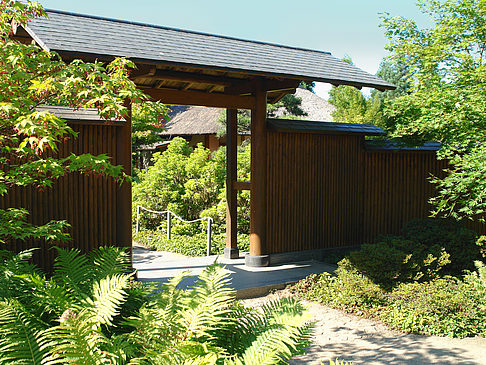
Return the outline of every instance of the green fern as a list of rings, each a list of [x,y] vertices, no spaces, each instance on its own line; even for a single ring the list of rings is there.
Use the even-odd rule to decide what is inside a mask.
[[[92,278],[92,268],[86,256],[81,254],[79,250],[75,249],[68,250],[54,246],[58,253],[54,266],[55,271],[53,277],[58,283],[63,283],[71,293],[80,300],[83,300],[87,298],[91,286]]]
[[[90,252],[87,256],[88,260],[92,263],[91,269],[93,273],[93,280],[100,280],[109,276],[112,276],[117,274],[128,273],[131,268],[131,256],[126,250],[119,248],[104,246],[102,246]]]
[[[60,325],[50,328],[44,332],[46,340],[42,348],[50,353],[44,358],[43,364],[49,365],[54,364],[98,365],[104,363],[108,363],[112,355],[102,350],[103,346],[109,341],[98,327],[93,326],[92,311],[88,309],[84,309],[79,314],[68,310],[62,316]]]
[[[0,326],[1,330],[0,341],[0,364],[21,364],[25,365],[36,364],[41,364],[41,361],[46,352],[42,347],[42,341],[44,337],[43,329],[48,327],[31,316],[28,310],[18,300],[11,299],[6,301],[0,302]]]
[[[4,265],[11,267],[8,277],[16,282],[11,286],[4,275],[0,280],[8,295],[0,304],[0,364],[62,364],[95,365],[108,363],[114,365],[137,364],[269,364],[280,363],[301,352],[308,341],[311,325],[302,305],[288,298],[268,304],[259,310],[245,308],[234,299],[234,291],[228,288],[229,276],[221,266],[213,265],[205,269],[194,286],[182,290],[178,288],[186,274],[181,275],[160,286],[158,293],[153,293],[153,288],[146,289],[133,282],[131,276],[126,274],[130,257],[119,249],[102,248],[86,256],[75,250],[71,251],[59,249],[53,278],[49,280],[34,271],[26,272],[29,254],[0,256]]]
[[[125,290],[127,288],[129,279],[128,275],[115,275],[115,276],[102,279],[93,283],[92,296],[88,298],[82,303],[84,308],[88,308],[92,315],[91,319],[93,323],[111,325],[114,317],[119,314],[122,305],[125,301],[127,294]]]

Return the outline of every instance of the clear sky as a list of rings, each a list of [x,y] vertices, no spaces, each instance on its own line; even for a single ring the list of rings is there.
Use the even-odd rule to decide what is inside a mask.
[[[380,27],[380,13],[387,12],[393,15],[400,15],[416,20],[421,24],[425,22],[414,0],[282,0],[132,0],[39,0],[45,8],[54,9],[167,26],[216,34],[331,52],[335,56],[341,58],[345,55],[349,55],[357,66],[371,73],[376,73],[381,60],[386,54],[384,48],[386,40]],[[325,97],[328,86],[322,83],[316,90],[318,94]]]

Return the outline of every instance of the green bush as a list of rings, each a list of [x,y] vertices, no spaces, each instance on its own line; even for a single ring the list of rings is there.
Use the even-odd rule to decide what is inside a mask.
[[[210,217],[214,219],[213,231],[217,233],[225,233],[226,212],[225,181],[226,176],[225,149],[212,152],[201,145],[192,150],[187,141],[179,137],[173,139],[166,151],[154,154],[153,159],[153,166],[149,167],[147,171],[138,171],[136,180],[133,185],[133,217],[136,218],[136,207],[140,205],[151,210],[160,211],[170,210],[185,220],[192,220],[204,217]],[[250,196],[250,191],[239,191],[237,195],[238,211],[238,232],[249,234]],[[249,181],[250,167],[250,145],[239,148],[237,172],[239,181]],[[154,231],[166,217],[147,213],[142,213],[140,221],[142,227]],[[196,234],[204,223],[187,226],[181,225],[180,229],[184,229],[186,234]]]
[[[478,239],[477,233],[462,226],[462,224],[453,220],[447,219],[419,219],[408,222],[402,228],[401,235],[406,239],[426,245],[430,247],[437,245],[443,248],[450,256],[450,263],[444,267],[444,271],[448,274],[457,276],[461,276],[465,270],[474,270],[474,261],[481,258],[479,246],[476,243]]]
[[[28,271],[31,252],[16,255],[0,252],[0,358],[0,365],[15,364],[66,364],[89,365],[112,364],[116,365],[137,364],[279,364],[302,352],[309,343],[311,332],[310,315],[300,303],[288,297],[269,303],[258,310],[244,307],[234,300],[236,293],[227,287],[230,278],[221,266],[213,265],[204,270],[196,284],[183,290],[177,288],[184,275],[172,279],[169,283],[148,289],[135,284],[125,272],[129,268],[130,256],[119,249],[103,248],[89,255],[82,255],[77,251],[60,250],[53,277],[48,279],[37,271]],[[15,286],[10,282],[15,277]]]
[[[389,294],[390,305],[376,312],[381,320],[392,327],[403,331],[428,335],[459,337],[474,336],[486,336],[486,308],[483,296],[481,304],[479,296],[471,291],[471,284],[452,277],[446,277],[423,283],[413,283],[401,284]]]
[[[207,238],[206,233],[199,233],[191,235],[185,234],[172,234],[171,240],[167,240],[166,232],[163,230],[155,231],[143,231],[138,233],[134,233],[133,240],[138,243],[155,250],[164,251],[182,254],[188,256],[205,256],[207,249]],[[216,255],[223,255],[226,242],[226,235],[224,234],[213,234],[211,242],[211,254]],[[238,234],[238,247],[241,252],[247,252],[249,249],[249,236],[245,234]]]
[[[450,262],[448,253],[437,244],[431,245],[427,245],[404,239],[400,237],[393,237],[389,236],[384,238],[380,242],[373,244],[365,244],[361,246],[360,250],[351,252],[348,256],[349,263],[360,272],[375,283],[380,285],[385,288],[390,288],[403,282],[426,281],[438,277],[439,272]]]
[[[431,335],[458,337],[474,336],[478,335],[486,337],[486,266],[480,262],[476,262],[477,270],[466,274],[462,279],[451,277],[444,277],[421,283],[417,282],[403,283],[392,289],[386,291],[356,270],[349,260],[345,259],[340,262],[335,276],[326,273],[319,275],[312,275],[292,286],[291,290],[304,298],[316,301],[337,309],[356,314],[377,317],[393,328],[407,332]]]
[[[386,304],[386,292],[365,276],[354,270],[348,261],[345,259],[340,262],[335,276],[325,273],[318,275],[313,274],[303,280],[292,286],[291,290],[297,293],[304,298],[317,301],[323,304],[352,313],[356,313],[362,315],[366,314],[373,308],[382,306]]]

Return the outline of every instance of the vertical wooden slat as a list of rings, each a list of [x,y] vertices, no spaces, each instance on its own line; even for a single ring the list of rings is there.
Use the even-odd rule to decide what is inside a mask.
[[[237,192],[233,185],[237,180],[237,109],[227,109],[226,116],[226,143],[227,141],[226,152],[227,159],[226,168],[226,246],[224,252],[224,257],[229,258],[239,258],[239,253],[237,245]]]

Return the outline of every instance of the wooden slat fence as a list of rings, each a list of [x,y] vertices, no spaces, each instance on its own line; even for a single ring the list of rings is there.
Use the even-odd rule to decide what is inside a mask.
[[[29,221],[35,224],[44,224],[51,220],[65,220],[72,226],[69,232],[72,238],[67,247],[76,247],[85,253],[101,245],[116,245],[116,222],[117,196],[118,185],[110,178],[93,175],[82,175],[78,173],[72,173],[56,181],[52,188],[41,191],[31,187],[12,188],[6,196],[0,198],[0,208],[26,208],[30,213]],[[78,138],[68,140],[61,145],[56,155],[62,157],[72,154],[90,153],[94,155],[103,154],[112,156],[112,163],[117,165],[116,152],[116,130],[119,126],[111,125],[89,124],[74,124],[70,126],[78,133]],[[10,242],[4,247],[14,251],[18,251],[32,247],[38,247],[42,248],[35,254],[35,261],[42,267],[50,269],[55,252],[46,243],[32,240],[25,242]]]
[[[440,176],[448,163],[437,159],[434,151],[367,151],[364,147],[364,136],[277,132],[268,132],[267,237],[267,254],[352,246],[373,241],[378,234],[398,234],[403,224],[413,219],[429,217],[431,207],[428,201],[434,194],[434,186],[427,180],[431,175]],[[485,233],[485,226],[480,224],[467,225],[481,233]]]

